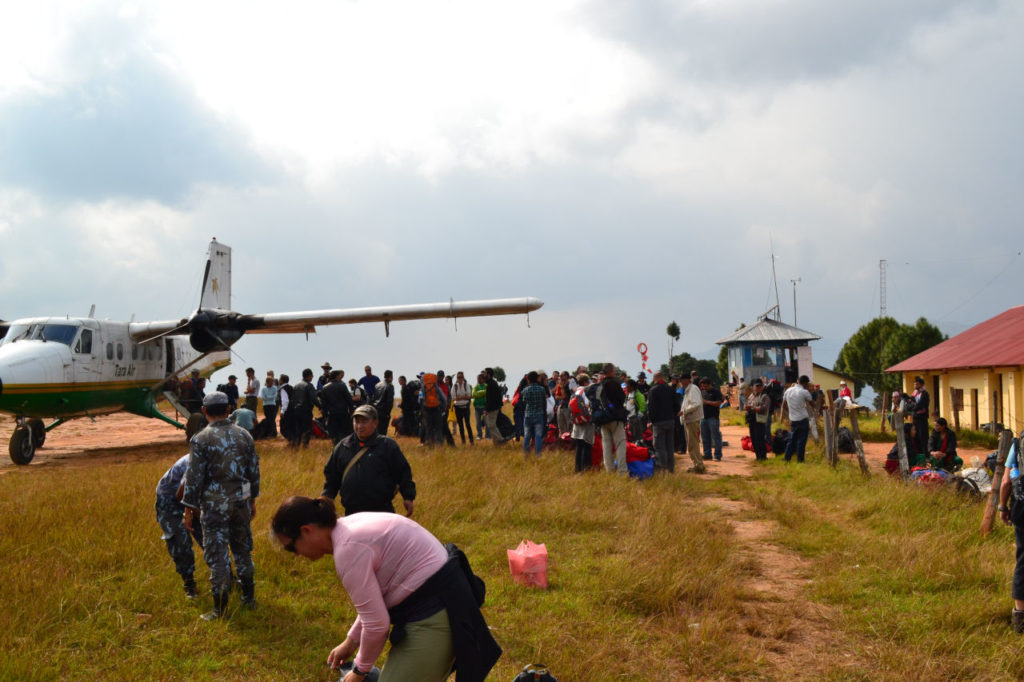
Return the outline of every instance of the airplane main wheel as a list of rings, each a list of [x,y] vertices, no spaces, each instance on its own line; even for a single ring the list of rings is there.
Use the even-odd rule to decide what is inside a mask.
[[[190,441],[193,436],[207,426],[208,422],[204,414],[200,413],[193,413],[187,420],[185,429],[186,439]]]
[[[16,464],[21,465],[26,465],[30,463],[34,456],[35,448],[33,444],[32,432],[27,426],[18,426],[14,431],[10,441],[9,452],[11,460]]]
[[[35,449],[43,448],[46,438],[46,431],[44,423],[42,419],[35,418],[28,420],[27,425],[31,431],[32,437],[32,442]]]

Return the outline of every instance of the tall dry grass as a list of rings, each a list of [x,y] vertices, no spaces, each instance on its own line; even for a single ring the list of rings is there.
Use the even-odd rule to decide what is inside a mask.
[[[574,475],[569,451],[548,452],[540,461],[525,460],[518,448],[494,449],[488,444],[430,451],[402,438],[419,489],[415,518],[442,540],[459,543],[489,587],[485,614],[505,652],[490,679],[510,680],[526,662],[547,662],[561,680],[784,679],[801,676],[776,660],[791,646],[791,627],[785,618],[753,625],[742,615],[762,598],[749,585],[761,572],[756,549],[744,546],[709,495],[732,497],[753,506],[751,515],[777,524],[776,541],[805,557],[816,578],[804,598],[836,608],[834,679],[1019,679],[1024,672],[1020,638],[1008,632],[1009,572],[1012,568],[1012,534],[1000,528],[986,541],[976,537],[980,510],[942,491],[926,491],[847,470],[830,471],[814,453],[803,467],[770,462],[749,478],[704,479],[680,474],[639,482],[600,473]],[[210,604],[204,564],[197,571],[203,593],[197,604],[185,602],[153,513],[154,484],[185,447],[148,447],[143,461],[78,468],[26,468],[0,476],[0,679],[325,680],[325,654],[341,640],[354,614],[328,560],[311,564],[274,548],[265,531],[274,506],[290,494],[318,494],[329,446],[322,441],[307,451],[290,452],[280,444],[260,445],[264,489],[254,524],[258,611],[234,610],[230,619],[208,625],[197,618]],[[548,590],[527,589],[510,581],[505,550],[525,538],[546,543],[551,559]]]
[[[638,482],[606,474],[573,475],[571,453],[557,450],[538,461],[526,461],[515,447],[497,451],[489,445],[428,451],[403,438],[418,487],[416,519],[443,540],[461,545],[488,586],[486,615],[506,653],[491,678],[510,679],[526,663],[541,660],[564,679],[641,679],[638,661],[664,671],[664,677],[742,675],[755,664],[738,652],[705,643],[709,633],[726,633],[745,568],[729,561],[733,538],[728,526],[716,523],[699,499],[699,482],[681,476]],[[328,561],[309,564],[274,549],[264,531],[274,506],[290,494],[318,494],[329,446],[322,441],[307,451],[291,452],[278,444],[260,446],[263,489],[254,523],[258,611],[236,611],[228,621],[206,624],[196,617],[209,606],[205,564],[196,569],[203,592],[198,604],[187,603],[160,536],[153,509],[155,482],[185,448],[160,445],[145,461],[80,468],[17,470],[0,477],[0,567],[0,601],[4,609],[0,679],[49,679],[60,676],[106,679],[326,679],[325,654],[341,640],[354,613]],[[547,544],[551,558],[548,591],[524,588],[509,580],[506,552],[524,538]]]

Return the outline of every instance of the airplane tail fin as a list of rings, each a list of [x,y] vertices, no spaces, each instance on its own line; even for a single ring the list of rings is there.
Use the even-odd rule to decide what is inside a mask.
[[[218,242],[214,238],[210,244],[203,289],[200,302],[200,309],[213,309],[231,310],[231,248]]]

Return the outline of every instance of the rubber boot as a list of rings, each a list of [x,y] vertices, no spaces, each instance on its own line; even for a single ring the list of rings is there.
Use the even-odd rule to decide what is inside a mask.
[[[227,589],[224,589],[213,592],[213,599],[214,607],[212,611],[202,615],[201,618],[206,621],[211,621],[223,617],[226,611],[230,591]]]
[[[1015,609],[1012,612],[1012,625],[1015,632],[1019,634],[1024,634],[1024,611]]]
[[[240,580],[239,582],[241,589],[241,602],[244,608],[251,610],[255,610],[254,585],[254,581],[251,579],[247,580]]]
[[[196,584],[193,576],[188,576],[183,578],[184,592],[187,599],[191,600],[195,599],[198,595],[197,585]]]

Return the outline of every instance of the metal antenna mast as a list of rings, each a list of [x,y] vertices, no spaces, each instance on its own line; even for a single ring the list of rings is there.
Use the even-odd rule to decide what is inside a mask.
[[[880,274],[880,317],[886,317],[887,313],[886,292],[886,278],[887,260],[882,258],[879,262]]]
[[[798,326],[797,325],[797,308],[796,287],[797,283],[802,282],[802,278],[790,279],[790,280],[793,285],[793,293],[794,315],[794,327]]]
[[[776,310],[775,317],[776,320],[781,322],[781,313],[779,297],[775,264],[775,256],[771,234],[769,234],[770,246],[771,254],[772,274],[773,285],[775,293],[776,302],[775,309]]]

